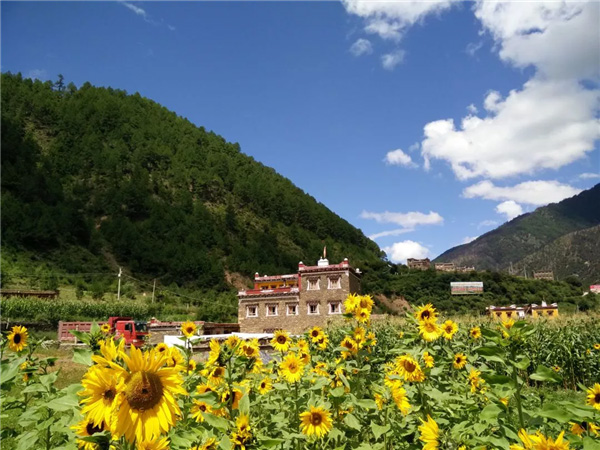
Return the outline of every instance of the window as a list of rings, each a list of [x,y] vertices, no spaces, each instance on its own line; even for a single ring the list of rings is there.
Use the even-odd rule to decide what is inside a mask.
[[[255,305],[251,305],[246,307],[247,313],[247,317],[258,317],[258,307]]]
[[[290,316],[294,315],[298,315],[298,304],[287,304],[287,315]]]
[[[341,289],[341,277],[330,277],[332,278],[328,278],[328,289]]]
[[[308,314],[311,315],[318,315],[319,313],[319,303],[309,303],[308,306]]]
[[[267,305],[266,306],[266,316],[277,316],[278,314],[278,305],[276,304],[269,304]]]
[[[337,301],[335,302],[330,302],[329,305],[329,314],[341,314],[341,302]]]
[[[312,278],[314,279],[308,279],[308,283],[307,290],[318,290],[320,289],[319,285],[319,281],[321,281],[317,278]]]

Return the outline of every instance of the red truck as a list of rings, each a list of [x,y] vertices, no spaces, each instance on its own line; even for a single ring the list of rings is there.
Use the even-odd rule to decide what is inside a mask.
[[[145,338],[148,334],[147,323],[140,321],[135,321],[130,317],[110,317],[108,322],[98,322],[98,325],[109,324],[111,328],[111,332],[117,339],[124,338],[126,345],[133,345],[137,347],[143,346],[145,342]],[[71,330],[85,332],[91,331],[92,322],[67,322],[59,321],[58,338],[61,343],[77,343],[77,339],[74,335],[70,333]]]

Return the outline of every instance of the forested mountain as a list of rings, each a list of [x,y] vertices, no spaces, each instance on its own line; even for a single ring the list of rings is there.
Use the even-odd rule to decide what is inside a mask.
[[[574,235],[576,239],[564,239],[553,244],[558,239],[569,234],[600,225],[600,183],[592,188],[560,202],[541,207],[530,213],[524,214],[481,236],[471,243],[458,246],[447,251],[436,258],[435,262],[453,262],[459,265],[475,266],[478,270],[507,270],[512,262],[514,268],[521,260],[529,272],[551,268],[562,276],[575,274],[586,280],[594,277],[589,269],[600,265],[600,253],[588,250],[592,248],[581,235]],[[579,263],[573,265],[571,259],[565,255],[578,253]],[[589,236],[597,236],[597,231],[590,230]],[[542,251],[548,244],[552,244],[547,252]],[[584,247],[579,255],[579,244]],[[560,247],[561,251],[555,251]]]
[[[250,278],[257,271],[270,274],[295,271],[299,260],[316,262],[325,244],[333,261],[349,257],[352,263],[363,268],[384,266],[378,246],[357,229],[273,170],[241,152],[239,145],[195,125],[158,104],[139,95],[109,88],[99,88],[87,83],[78,88],[72,84],[33,81],[17,75],[2,74],[2,246],[8,255],[32,251],[36,260],[48,260],[58,272],[98,272],[108,267],[123,265],[134,275],[149,280],[158,277],[162,285],[186,286],[194,289],[227,290],[226,273],[238,272]]]

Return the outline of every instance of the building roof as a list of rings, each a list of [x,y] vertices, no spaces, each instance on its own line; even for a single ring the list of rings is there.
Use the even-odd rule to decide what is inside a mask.
[[[243,290],[238,292],[238,297],[266,297],[289,296],[295,296],[299,294],[299,288],[295,287],[281,287],[283,288],[267,289],[253,289]]]

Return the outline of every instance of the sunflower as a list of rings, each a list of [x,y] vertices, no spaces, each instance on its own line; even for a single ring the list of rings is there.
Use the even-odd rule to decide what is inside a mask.
[[[169,450],[169,445],[168,438],[165,437],[161,438],[157,438],[150,440],[145,440],[138,443],[137,450]]]
[[[481,338],[481,331],[480,327],[472,327],[469,333],[472,339],[477,339]]]
[[[591,406],[600,411],[600,385],[599,383],[595,383],[593,387],[587,390],[587,404]]]
[[[453,366],[455,369],[459,369],[459,370],[464,368],[467,362],[467,357],[462,353],[456,353],[454,357],[453,362]]]
[[[201,400],[194,399],[192,406],[190,410],[191,416],[193,418],[199,423],[205,421],[203,413],[212,413],[212,407],[207,403]]]
[[[169,349],[169,353],[166,356],[165,362],[168,367],[176,368],[179,370],[183,370],[185,365],[184,362],[184,358],[178,348],[174,347]]]
[[[163,343],[160,343],[156,345],[155,349],[157,353],[163,353],[168,352],[169,348],[167,344]]]
[[[121,359],[121,355],[125,349],[125,339],[120,339],[117,345],[114,340],[111,336],[109,338],[99,341],[100,349],[100,355],[93,355],[92,360],[98,364],[105,367],[111,367],[111,362]]]
[[[329,340],[328,336],[324,334],[319,338],[318,342],[317,340],[317,345],[320,350],[326,350],[328,346]]]
[[[561,371],[561,370],[560,366],[556,365],[555,364],[552,368],[553,371],[557,373]]]
[[[277,330],[274,332],[274,336],[271,342],[273,348],[277,351],[284,352],[288,351],[291,344],[291,340],[288,333],[283,330]]]
[[[576,435],[578,436],[582,436],[585,432],[586,431],[583,425],[581,423],[581,425],[577,423],[569,422],[571,426],[571,433]]]
[[[19,352],[23,350],[27,345],[28,336],[28,332],[26,328],[22,326],[13,326],[11,333],[7,336],[9,348],[15,352]]]
[[[214,392],[214,390],[210,385],[206,384],[199,384],[196,388],[196,392],[199,394],[203,394],[209,392]]]
[[[441,328],[443,337],[447,340],[451,340],[456,332],[458,331],[458,327],[456,323],[451,320],[448,320],[442,324]]]
[[[217,450],[218,448],[219,442],[213,437],[209,437],[202,445],[198,446],[194,446],[189,449],[191,450]]]
[[[99,426],[95,426],[90,420],[84,419],[75,425],[70,427],[78,436],[85,437],[91,436],[97,433],[103,433],[106,429],[105,424],[101,423]],[[80,450],[98,450],[101,448],[98,444],[81,439],[76,439],[77,448]]]
[[[429,303],[418,308],[418,309],[415,313],[415,317],[419,322],[428,321],[436,321],[438,314],[436,310],[431,303]]]
[[[427,368],[433,368],[434,366],[434,359],[429,352],[425,351],[423,354],[423,360]]]
[[[254,339],[250,341],[243,341],[238,348],[238,352],[242,355],[248,358],[257,358],[260,356],[260,352],[258,339]]]
[[[236,431],[232,433],[231,437],[231,441],[234,449],[246,450],[246,443],[252,439],[251,429],[248,416],[242,413],[236,420]]]
[[[99,327],[102,333],[107,334],[111,332],[111,328],[110,324],[106,323],[105,323]]]
[[[426,378],[418,362],[413,358],[407,354],[397,358],[395,362],[395,368],[398,373],[398,375],[404,378],[404,380],[411,382],[421,382]]]
[[[441,332],[440,328],[436,322],[432,320],[426,320],[419,322],[419,330],[420,334],[425,341],[431,342],[437,340],[440,336]]]
[[[228,347],[232,349],[234,349],[240,344],[241,340],[237,335],[230,335],[224,342],[224,344]]]
[[[383,409],[383,405],[386,403],[386,399],[381,395],[377,393],[374,394],[374,399],[377,406],[378,410],[382,410]]]
[[[192,359],[190,359],[188,363],[187,371],[188,373],[196,371],[197,365],[196,361]]]
[[[424,443],[423,450],[437,450],[438,446],[439,430],[437,423],[428,415],[427,418],[427,422],[420,419],[423,424],[418,427],[420,434],[419,440]]]
[[[480,378],[481,372],[475,369],[471,369],[471,370],[468,377],[471,388],[471,392],[474,393],[479,389],[482,387],[480,386],[486,382],[484,380]]]
[[[396,386],[398,387],[393,388],[391,392],[392,392],[392,397],[396,405],[403,415],[407,415],[411,407],[408,401],[406,390],[402,387]]]
[[[600,350],[600,343],[595,343],[594,345],[594,349],[596,350]]]
[[[365,342],[366,338],[366,329],[361,326],[359,326],[354,329],[353,334],[353,338],[356,342],[360,349],[361,348]]]
[[[345,360],[348,356],[352,355],[356,355],[358,351],[358,347],[357,343],[353,339],[348,336],[346,336],[339,345],[344,349],[342,352],[342,356]]]
[[[216,366],[211,370],[210,371],[208,375],[209,382],[214,385],[218,385],[222,383],[224,380],[225,375],[226,371],[225,367],[220,366]]]
[[[296,345],[300,352],[306,352],[306,353],[310,352],[310,350],[308,342],[304,339],[301,339],[297,341]]]
[[[118,392],[117,386],[118,382],[117,372],[112,369],[95,365],[90,367],[82,379],[81,383],[84,389],[78,394],[85,398],[80,402],[84,405],[82,408],[82,414],[89,418],[95,426],[99,426],[103,423],[110,425],[113,423],[112,416],[118,403],[114,402]]]
[[[195,335],[197,331],[197,327],[195,323],[190,321],[185,321],[181,326],[181,330],[184,335],[186,338],[190,338],[194,336]]]
[[[304,370],[304,366],[294,353],[289,353],[283,360],[280,364],[280,372],[281,374],[287,382],[292,383],[298,382],[302,377]]]
[[[499,400],[505,407],[508,407],[509,403],[509,398],[507,397],[500,397]]]
[[[269,377],[265,377],[259,384],[258,389],[259,394],[263,395],[270,391],[272,389],[272,385],[271,381]]]
[[[355,309],[359,306],[360,300],[359,296],[358,296],[354,294],[349,294],[344,302],[344,306],[346,314],[347,313],[354,313]]]
[[[311,359],[310,354],[311,353],[302,351],[300,352],[299,353],[299,358],[304,366],[309,364]]]
[[[506,320],[502,320],[501,325],[507,330],[511,329],[514,326],[515,322],[513,319],[504,319]]]
[[[371,312],[374,303],[372,297],[369,295],[362,295],[364,296],[360,296],[358,301],[358,305],[361,309],[365,309]]]
[[[318,343],[319,339],[323,336],[324,336],[324,332],[321,327],[315,326],[314,327],[310,329],[309,333],[308,333],[310,338],[313,343]]]
[[[369,321],[371,312],[369,309],[365,308],[356,308],[354,311],[354,317],[357,322],[361,323],[365,323]]]
[[[332,424],[331,415],[329,411],[321,407],[310,406],[308,411],[306,411],[300,414],[301,428],[302,433],[308,436],[316,436],[319,438],[324,436],[331,430]]]
[[[95,434],[104,432],[107,428],[105,423],[101,422],[96,425],[91,420],[85,419],[72,426],[71,425],[71,429],[79,436],[87,437]]]
[[[208,359],[206,364],[207,366],[211,366],[217,363],[219,360],[221,352],[221,348],[219,342],[214,339],[212,339],[209,344],[210,350]]]
[[[221,403],[227,405],[231,400],[232,402],[231,407],[234,409],[238,409],[239,405],[239,401],[240,401],[244,394],[241,390],[237,388],[233,388],[233,391],[226,390],[221,395]],[[231,394],[233,392],[233,399]]]
[[[117,437],[124,435],[129,442],[149,440],[168,432],[175,423],[176,417],[182,415],[175,396],[187,394],[182,385],[183,381],[177,368],[165,367],[165,358],[158,357],[154,349],[143,353],[138,349],[132,346],[129,356],[124,353],[123,357],[127,369],[114,365],[115,370],[119,371],[122,382],[116,399],[119,409],[115,416],[114,433]]]
[[[315,374],[325,377],[329,375],[327,369],[328,371],[327,363],[321,361],[316,363],[316,364],[312,370]]]

